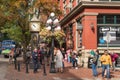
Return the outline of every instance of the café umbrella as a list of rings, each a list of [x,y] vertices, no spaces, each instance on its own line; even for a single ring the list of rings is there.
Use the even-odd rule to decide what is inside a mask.
[[[4,49],[6,50],[2,50],[2,54],[8,54],[12,51],[9,49]]]

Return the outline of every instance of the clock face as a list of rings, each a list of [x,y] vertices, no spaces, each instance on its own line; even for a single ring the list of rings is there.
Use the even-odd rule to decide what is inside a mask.
[[[33,22],[31,23],[30,24],[30,31],[35,32],[39,32],[40,30],[40,23]]]

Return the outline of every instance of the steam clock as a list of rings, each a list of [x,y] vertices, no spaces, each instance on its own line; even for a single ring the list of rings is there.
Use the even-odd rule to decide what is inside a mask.
[[[31,46],[32,50],[35,48],[37,48],[39,43],[39,38],[40,24],[40,19],[36,17],[38,16],[35,15],[35,13],[30,21],[29,26],[31,34]]]

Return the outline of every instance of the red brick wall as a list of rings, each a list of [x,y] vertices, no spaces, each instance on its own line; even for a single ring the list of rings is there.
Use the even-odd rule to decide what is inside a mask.
[[[97,28],[97,17],[95,16],[85,16],[82,18],[83,32],[82,39],[83,43],[82,43],[84,47],[85,45],[85,49],[96,49],[97,47],[97,30],[96,32]],[[94,31],[92,30],[90,26],[93,22],[94,27]]]

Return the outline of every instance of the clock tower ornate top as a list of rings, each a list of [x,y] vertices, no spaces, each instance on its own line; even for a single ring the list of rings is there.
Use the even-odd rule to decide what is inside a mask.
[[[30,31],[33,32],[39,32],[40,30],[40,19],[36,17],[38,16],[35,15],[35,13],[29,23]]]

